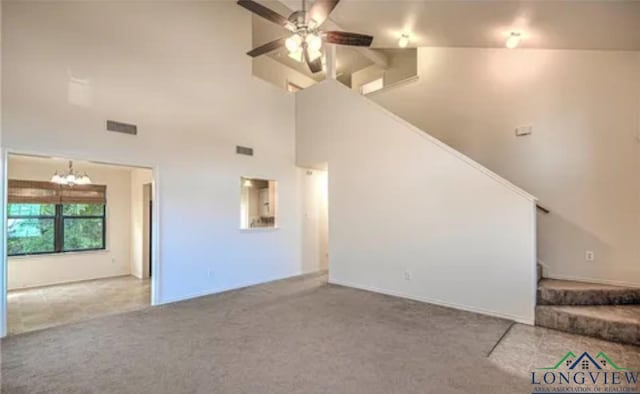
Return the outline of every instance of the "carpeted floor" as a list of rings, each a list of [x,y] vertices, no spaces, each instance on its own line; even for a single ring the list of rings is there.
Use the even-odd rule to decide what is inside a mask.
[[[505,372],[486,357],[511,324],[507,321],[479,315],[327,284],[325,276],[316,276],[285,280],[193,300],[9,337],[2,341],[2,393],[11,393],[373,393],[512,393],[531,392],[527,379]]]

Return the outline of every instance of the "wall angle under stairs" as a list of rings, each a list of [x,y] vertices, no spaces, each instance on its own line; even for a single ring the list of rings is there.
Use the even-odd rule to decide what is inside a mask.
[[[296,160],[298,165],[307,167],[327,162],[329,171],[329,230],[330,248],[329,276],[330,282],[506,318],[530,324],[534,322],[536,286],[536,198],[464,155],[394,115],[377,104],[334,81],[327,80],[296,94]]]

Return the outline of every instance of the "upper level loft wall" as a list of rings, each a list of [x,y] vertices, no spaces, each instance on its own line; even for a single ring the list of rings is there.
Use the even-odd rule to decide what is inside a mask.
[[[495,315],[532,324],[535,300],[535,199],[521,190],[450,148],[400,119],[364,97],[334,81],[328,80],[296,94],[296,139],[298,164],[307,166],[325,162],[329,169],[329,273],[331,282]]]
[[[355,72],[351,76],[351,88],[357,91],[361,91],[361,86],[380,78],[383,78],[383,88],[388,87],[401,82],[418,76],[418,72],[417,49],[413,48],[406,49],[387,49],[383,51],[388,60],[388,66],[384,68],[374,64]]]
[[[539,259],[547,265],[546,274],[558,277],[640,285],[640,158],[640,53],[634,52],[598,51],[419,48],[419,81],[374,95],[372,99],[416,126],[474,159],[538,197],[541,204],[550,209],[551,214],[539,216]],[[525,137],[515,137],[515,127],[533,125],[533,133]],[[584,261],[586,250],[595,251],[595,262]]]

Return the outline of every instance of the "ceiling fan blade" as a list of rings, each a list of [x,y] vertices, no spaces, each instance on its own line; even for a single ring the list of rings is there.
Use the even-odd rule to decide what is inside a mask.
[[[369,47],[373,40],[372,36],[355,33],[339,31],[326,31],[325,34],[325,41],[328,43],[341,45],[358,46]]]
[[[275,40],[262,45],[251,50],[246,54],[252,57],[256,57],[270,52],[284,46],[286,38],[282,38]]]
[[[316,0],[314,4],[311,7],[308,12],[308,23],[312,20],[315,21],[315,26],[317,28],[325,22],[329,15],[337,5],[340,0]]]
[[[304,58],[311,72],[315,74],[321,71],[322,71],[322,60],[321,56],[312,61],[311,61],[308,53],[308,49],[306,49],[302,52],[304,53]]]
[[[288,19],[274,11],[252,0],[238,0],[237,4],[253,13],[281,26],[290,29],[290,23]]]

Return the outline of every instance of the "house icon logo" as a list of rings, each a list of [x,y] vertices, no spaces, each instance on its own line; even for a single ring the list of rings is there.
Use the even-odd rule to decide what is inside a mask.
[[[591,356],[588,352],[584,352],[578,357],[571,351],[566,353],[562,359],[552,367],[543,368],[539,368],[536,370],[557,370],[563,366],[569,370],[573,370],[577,369],[582,370],[602,370],[609,367],[617,371],[627,371],[631,369],[620,367],[614,362],[603,352],[598,353],[595,357]]]
[[[613,392],[636,393],[640,392],[638,384],[640,372],[620,365],[610,358],[603,352],[599,352],[594,356],[588,352],[575,352],[569,351],[552,366],[537,368],[531,373],[531,383],[533,387],[532,393],[567,392],[581,392],[598,393]]]

